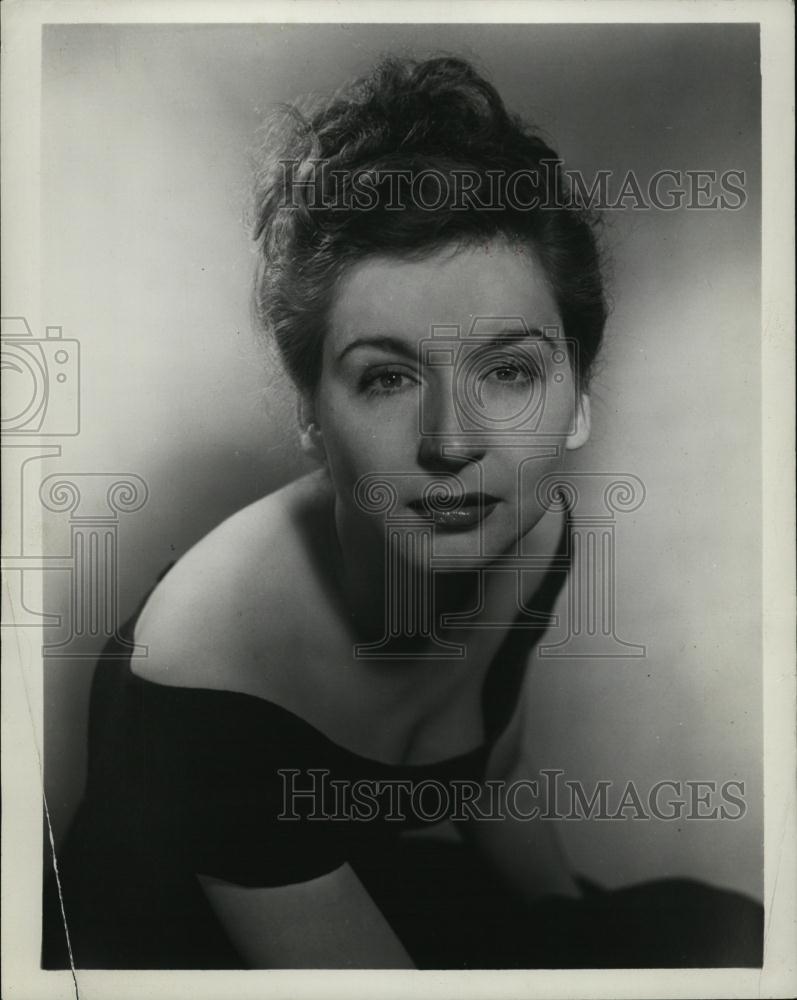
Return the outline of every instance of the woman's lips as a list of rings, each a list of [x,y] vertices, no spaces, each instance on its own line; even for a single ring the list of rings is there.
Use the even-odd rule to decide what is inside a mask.
[[[426,519],[430,519],[437,527],[446,530],[463,530],[473,527],[489,517],[499,502],[499,499],[488,494],[473,492],[436,504],[434,500],[414,500],[407,505]]]

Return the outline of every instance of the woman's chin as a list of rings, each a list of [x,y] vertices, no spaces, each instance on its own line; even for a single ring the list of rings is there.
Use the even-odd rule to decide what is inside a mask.
[[[423,530],[418,530],[420,526],[393,528],[391,534],[393,541],[391,547],[396,555],[400,555],[401,559],[421,569],[440,571],[483,565],[487,561],[519,552],[519,540],[516,530],[502,529],[500,525],[487,525],[483,522],[472,524],[430,524]]]

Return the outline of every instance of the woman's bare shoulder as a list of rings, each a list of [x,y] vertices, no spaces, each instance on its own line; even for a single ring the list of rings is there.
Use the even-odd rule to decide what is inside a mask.
[[[214,688],[255,693],[268,693],[269,685],[279,688],[281,671],[296,668],[296,645],[307,619],[307,601],[318,600],[322,590],[315,581],[312,524],[322,517],[327,495],[320,477],[311,474],[237,512],[204,537],[175,564],[151,594],[137,622],[135,640],[149,648],[147,657],[135,663],[134,671],[145,679],[176,686]],[[270,677],[264,676],[264,664],[268,664]]]

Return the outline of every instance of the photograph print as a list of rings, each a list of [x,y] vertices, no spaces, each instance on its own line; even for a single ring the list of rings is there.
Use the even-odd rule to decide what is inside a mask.
[[[3,415],[4,475],[22,501],[3,554],[14,626],[42,651],[43,836],[40,969],[70,970],[76,991],[86,970],[761,970],[764,959],[763,628],[761,30],[753,20],[735,23],[45,23],[41,36],[40,302],[3,302],[3,369],[15,403]]]

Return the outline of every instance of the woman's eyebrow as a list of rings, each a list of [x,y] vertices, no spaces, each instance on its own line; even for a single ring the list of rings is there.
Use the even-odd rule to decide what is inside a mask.
[[[550,339],[554,336],[553,332],[555,328],[548,326],[539,327],[537,326],[530,326],[520,330],[516,327],[509,327],[498,330],[494,333],[488,332],[479,335],[479,339],[483,340],[487,343],[499,343],[507,340]]]
[[[558,328],[547,326],[540,327],[532,326],[521,330],[516,327],[505,328],[495,331],[486,331],[461,339],[467,343],[477,343],[482,345],[485,349],[497,347],[507,344],[521,343],[531,341],[540,341],[547,342],[556,340]]]
[[[421,345],[430,345],[447,340],[457,340],[462,342],[481,343],[486,347],[499,346],[503,343],[530,340],[542,340],[555,339],[548,331],[554,328],[533,326],[521,331],[516,326],[473,336],[458,337],[453,334],[449,337],[430,336],[411,343],[399,337],[387,334],[358,337],[346,344],[337,356],[338,363],[349,353],[359,348],[371,347],[399,354],[416,361],[420,355]]]
[[[400,354],[409,358],[417,359],[418,353],[418,342],[409,343],[401,338],[389,335],[371,335],[373,336],[358,337],[346,344],[338,355],[337,360],[340,361],[353,350],[365,347],[373,347]]]

